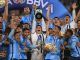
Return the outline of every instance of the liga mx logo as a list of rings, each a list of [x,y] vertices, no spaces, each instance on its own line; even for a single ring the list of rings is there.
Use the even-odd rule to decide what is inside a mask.
[[[0,8],[3,8],[5,5],[5,0],[0,0]]]

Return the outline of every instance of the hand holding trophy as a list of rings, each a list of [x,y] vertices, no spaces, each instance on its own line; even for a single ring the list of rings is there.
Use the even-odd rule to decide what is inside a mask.
[[[53,44],[49,43],[45,45],[45,49],[47,49],[47,50],[55,52],[56,50],[56,46]]]

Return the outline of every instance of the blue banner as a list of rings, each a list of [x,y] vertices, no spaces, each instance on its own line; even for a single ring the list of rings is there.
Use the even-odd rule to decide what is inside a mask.
[[[62,3],[58,0],[8,0],[9,6],[10,11],[12,9],[18,9],[23,8],[27,5],[30,5],[28,6],[32,8],[32,5],[35,4],[40,8],[43,10],[43,14],[45,17],[47,9],[47,8],[50,3],[51,7],[51,13],[50,17],[52,18],[57,17],[65,17],[63,16],[67,15],[71,16],[67,9],[66,9]],[[4,11],[3,10],[3,9],[0,5],[0,12]]]

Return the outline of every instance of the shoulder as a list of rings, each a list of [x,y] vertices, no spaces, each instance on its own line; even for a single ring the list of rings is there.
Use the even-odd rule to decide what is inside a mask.
[[[35,31],[34,33],[31,33],[31,36],[36,36],[37,35]]]
[[[24,19],[25,17],[26,16],[22,16],[21,19]]]
[[[78,41],[78,37],[75,35],[74,34],[71,38],[72,41]]]
[[[48,35],[47,38],[53,38],[53,36],[52,35]]]
[[[53,40],[53,36],[49,35],[50,36],[47,36],[46,40]]]

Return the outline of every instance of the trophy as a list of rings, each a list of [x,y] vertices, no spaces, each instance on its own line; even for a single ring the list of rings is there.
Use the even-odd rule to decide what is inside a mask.
[[[53,44],[49,43],[45,45],[45,48],[50,49],[48,50],[56,51],[56,47],[55,44]]]
[[[41,9],[37,9],[35,12],[35,18],[38,19],[42,19],[42,10]]]
[[[5,6],[5,0],[0,0],[0,5],[1,7]]]

